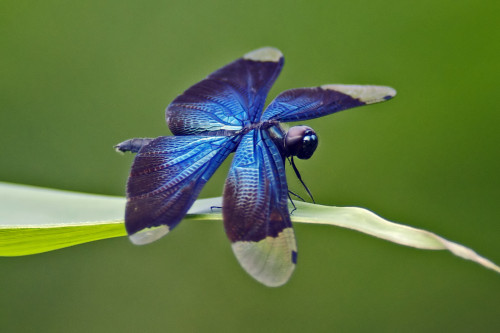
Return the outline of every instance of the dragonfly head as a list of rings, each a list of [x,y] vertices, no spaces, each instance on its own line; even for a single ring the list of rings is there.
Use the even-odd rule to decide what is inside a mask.
[[[318,143],[318,137],[313,129],[307,126],[300,125],[298,126],[294,126],[289,129],[285,137],[285,148],[289,155],[294,156],[300,159],[309,159],[313,154],[317,147]]]

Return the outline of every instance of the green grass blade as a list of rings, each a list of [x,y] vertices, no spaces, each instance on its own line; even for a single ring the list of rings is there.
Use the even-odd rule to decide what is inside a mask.
[[[300,223],[323,224],[337,226],[354,230],[399,244],[420,249],[435,250],[447,250],[455,255],[467,260],[473,261],[500,274],[500,267],[489,260],[479,255],[471,249],[443,238],[431,232],[424,230],[388,221],[375,214],[369,210],[357,207],[341,207],[325,206],[299,202],[296,203],[297,209],[293,214],[292,221]]]
[[[123,218],[126,200],[122,197],[117,197],[79,193],[21,185],[0,182],[0,256],[20,256],[40,253],[93,241],[127,235],[125,230]],[[221,219],[220,213],[208,215],[211,206],[220,206],[220,199],[204,199],[197,201],[186,218],[199,220],[210,219]]]
[[[125,198],[71,192],[4,183],[0,183],[0,256],[17,256],[33,254],[49,251],[83,243],[126,235],[123,220]],[[447,250],[458,256],[475,262],[500,273],[500,267],[466,247],[447,240],[431,232],[395,223],[388,221],[365,209],[356,207],[335,207],[296,202],[297,209],[292,214],[292,222],[333,225],[358,231],[399,244],[421,249],[436,250]],[[212,211],[211,207],[221,207],[221,198],[198,199],[186,216],[184,220],[223,220],[219,210]]]
[[[126,235],[123,220],[123,211],[125,203],[123,198],[78,193],[5,183],[0,183],[0,256],[16,256],[34,254],[53,250],[92,241]]]
[[[123,221],[115,221],[113,222],[102,222],[76,224],[69,224],[61,226],[26,227],[14,228],[9,228],[0,226],[0,256],[20,256],[41,253],[80,244],[98,240],[122,236],[126,235]]]

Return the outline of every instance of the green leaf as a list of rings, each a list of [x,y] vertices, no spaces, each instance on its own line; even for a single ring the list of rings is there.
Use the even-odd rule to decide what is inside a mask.
[[[121,197],[87,194],[6,183],[0,182],[0,256],[20,256],[40,253],[93,241],[127,235],[124,225],[125,198]],[[186,219],[197,220],[222,219],[221,214],[209,214],[212,206],[221,206],[220,198],[197,200]]]
[[[40,253],[83,243],[126,235],[123,220],[125,198],[71,192],[4,183],[0,183],[0,256],[19,256]],[[333,207],[297,202],[297,208],[292,215],[292,222],[333,225],[355,230],[399,244],[421,249],[436,250],[447,250],[460,257],[471,260],[499,273],[500,267],[466,247],[447,240],[431,232],[387,221],[366,209],[355,207]],[[212,207],[221,207],[221,198],[198,199],[186,216],[184,220],[223,220],[220,211],[212,212]]]
[[[485,267],[500,273],[500,267],[489,260],[479,255],[471,249],[457,243],[452,242],[433,233],[428,231],[388,221],[366,209],[357,207],[339,207],[316,205],[300,202],[296,204],[298,209],[293,214],[292,222],[333,225],[354,230],[399,244],[420,249],[433,250],[447,250],[464,259],[470,260],[480,264]]]

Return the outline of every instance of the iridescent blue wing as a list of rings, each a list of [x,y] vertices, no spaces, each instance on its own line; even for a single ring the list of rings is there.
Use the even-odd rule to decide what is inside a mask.
[[[261,121],[270,120],[276,120],[282,122],[302,121],[319,117],[347,109],[368,104],[382,102],[390,99],[396,95],[396,91],[393,88],[381,86],[345,85],[325,85],[320,87],[292,89],[285,91],[279,95],[272,101],[263,114]]]
[[[216,71],[200,82],[191,87],[173,101],[166,110],[166,120],[170,129],[174,135],[188,135],[224,131],[236,131],[241,129],[245,124],[254,122],[257,116],[261,114],[268,92],[283,67],[283,57],[280,51],[274,48],[267,47],[250,52],[241,58]]]
[[[136,244],[147,244],[165,235],[180,222],[197,197],[202,188],[218,167],[235,148],[240,137],[183,136],[179,137],[173,136],[169,137],[159,137],[140,149],[134,160],[127,186],[127,201],[125,217],[126,228],[132,242]]]
[[[265,130],[252,130],[244,136],[237,150],[225,185],[222,208],[226,233],[232,244],[232,249],[243,268],[253,277],[260,282],[268,286],[280,286],[287,282],[295,268],[297,253],[295,238],[287,206],[287,186],[283,161],[278,149]]]

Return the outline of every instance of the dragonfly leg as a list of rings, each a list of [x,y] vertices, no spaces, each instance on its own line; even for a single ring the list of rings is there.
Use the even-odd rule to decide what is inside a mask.
[[[210,209],[213,214],[214,212],[214,210],[218,209],[222,209],[222,206],[211,206]]]
[[[291,201],[292,200],[290,195],[292,195],[302,201],[305,202],[305,200],[299,195],[290,190],[288,190],[288,194]]]
[[[302,179],[302,178],[294,162],[293,156],[292,155],[289,159],[290,164],[291,164],[296,175],[299,180],[304,187],[311,199],[314,204],[315,202],[315,201],[310,191]]]
[[[293,208],[290,212],[290,216],[296,209],[296,207],[290,195],[291,194],[292,194],[300,198],[301,199],[303,198],[301,198],[292,192],[290,191],[288,191],[288,196],[291,203],[293,207]]]

